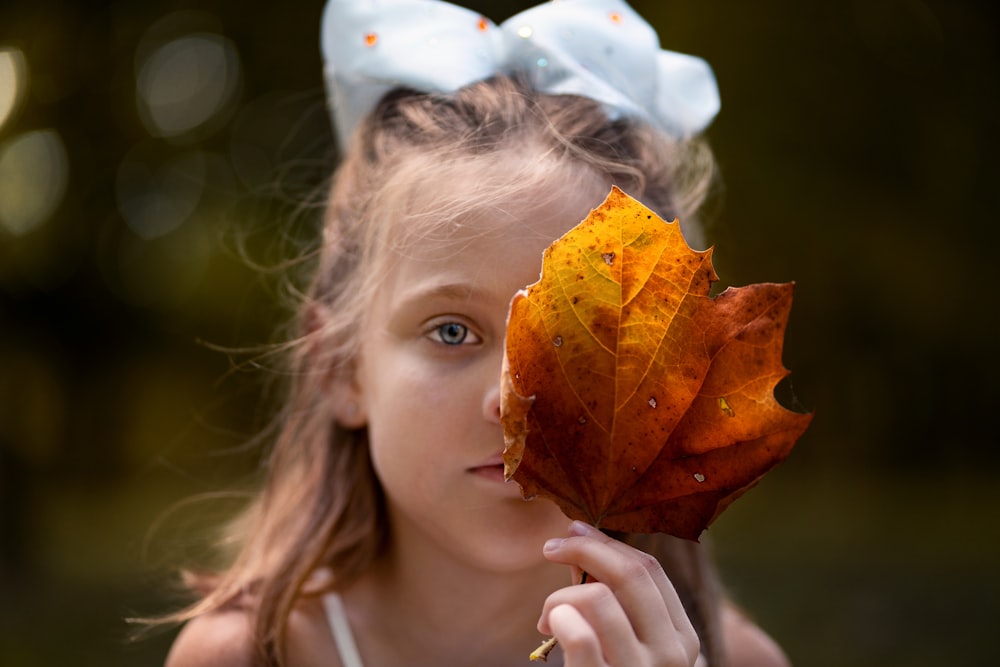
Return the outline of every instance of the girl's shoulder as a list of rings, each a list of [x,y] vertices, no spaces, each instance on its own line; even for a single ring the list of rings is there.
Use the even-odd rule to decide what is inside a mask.
[[[789,659],[777,643],[755,623],[750,618],[747,614],[731,603],[726,602],[722,608],[721,620],[726,653],[728,660],[727,664],[733,667],[792,667]]]
[[[166,661],[166,667],[250,667],[258,665],[252,615],[245,607],[234,606],[221,608],[199,616],[186,623],[174,642]],[[286,629],[286,654],[288,664],[306,667],[322,665],[326,667],[340,667],[338,657],[322,606],[317,600],[300,602],[290,615]]]
[[[249,667],[254,664],[255,653],[252,622],[249,615],[244,609],[234,607],[219,609],[199,616],[187,622],[175,640],[166,661],[166,667],[208,667],[212,665],[223,667]]]

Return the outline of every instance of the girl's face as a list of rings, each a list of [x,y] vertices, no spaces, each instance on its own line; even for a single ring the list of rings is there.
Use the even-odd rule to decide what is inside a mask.
[[[574,187],[540,205],[517,206],[518,213],[493,213],[411,245],[397,254],[380,291],[371,304],[352,392],[367,422],[372,459],[386,496],[394,545],[409,555],[430,547],[437,558],[445,555],[476,568],[496,572],[511,572],[545,564],[540,549],[547,538],[564,533],[569,522],[549,500],[523,501],[517,484],[503,482],[501,455],[504,446],[499,416],[499,380],[509,302],[516,291],[538,280],[543,249],[584,218],[606,193],[594,186],[589,193]]]

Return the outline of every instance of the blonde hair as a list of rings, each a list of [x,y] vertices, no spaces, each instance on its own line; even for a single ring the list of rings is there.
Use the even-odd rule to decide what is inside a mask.
[[[299,304],[298,331],[288,348],[289,387],[262,492],[230,531],[239,547],[229,569],[215,577],[199,579],[209,590],[202,600],[174,618],[180,621],[245,599],[255,619],[255,635],[262,664],[281,665],[286,621],[299,597],[343,587],[364,572],[385,544],[387,522],[380,486],[369,459],[365,430],[351,430],[338,424],[327,402],[329,383],[351,374],[366,306],[377,287],[390,248],[430,238],[447,226],[469,223],[479,213],[508,205],[530,191],[535,198],[547,188],[591,186],[597,182],[614,183],[667,218],[679,217],[690,241],[703,242],[694,218],[714,176],[714,161],[701,141],[676,141],[630,119],[611,119],[599,104],[587,98],[538,94],[518,78],[502,76],[468,86],[452,95],[428,95],[401,88],[388,94],[357,130],[332,181],[319,249],[314,253],[313,277]],[[642,538],[642,547],[660,558],[682,596],[713,666],[719,663],[717,592],[713,571],[701,545],[659,536]],[[441,185],[457,174],[474,175],[476,188],[447,189]],[[310,576],[323,567],[333,574],[317,591],[309,589]]]

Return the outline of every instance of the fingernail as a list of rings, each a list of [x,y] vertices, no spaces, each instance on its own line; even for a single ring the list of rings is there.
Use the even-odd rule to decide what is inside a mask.
[[[561,546],[564,540],[561,538],[553,538],[546,541],[543,547],[543,552],[553,552],[558,550]]]
[[[573,521],[570,526],[569,533],[577,536],[592,536],[599,532],[597,529],[582,521]]]

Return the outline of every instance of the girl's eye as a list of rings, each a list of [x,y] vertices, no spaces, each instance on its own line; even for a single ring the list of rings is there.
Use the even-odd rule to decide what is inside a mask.
[[[474,334],[470,334],[469,328],[465,325],[455,322],[448,322],[438,326],[433,330],[432,334],[437,340],[446,345],[461,345],[467,342],[476,342],[468,339],[475,338]]]

